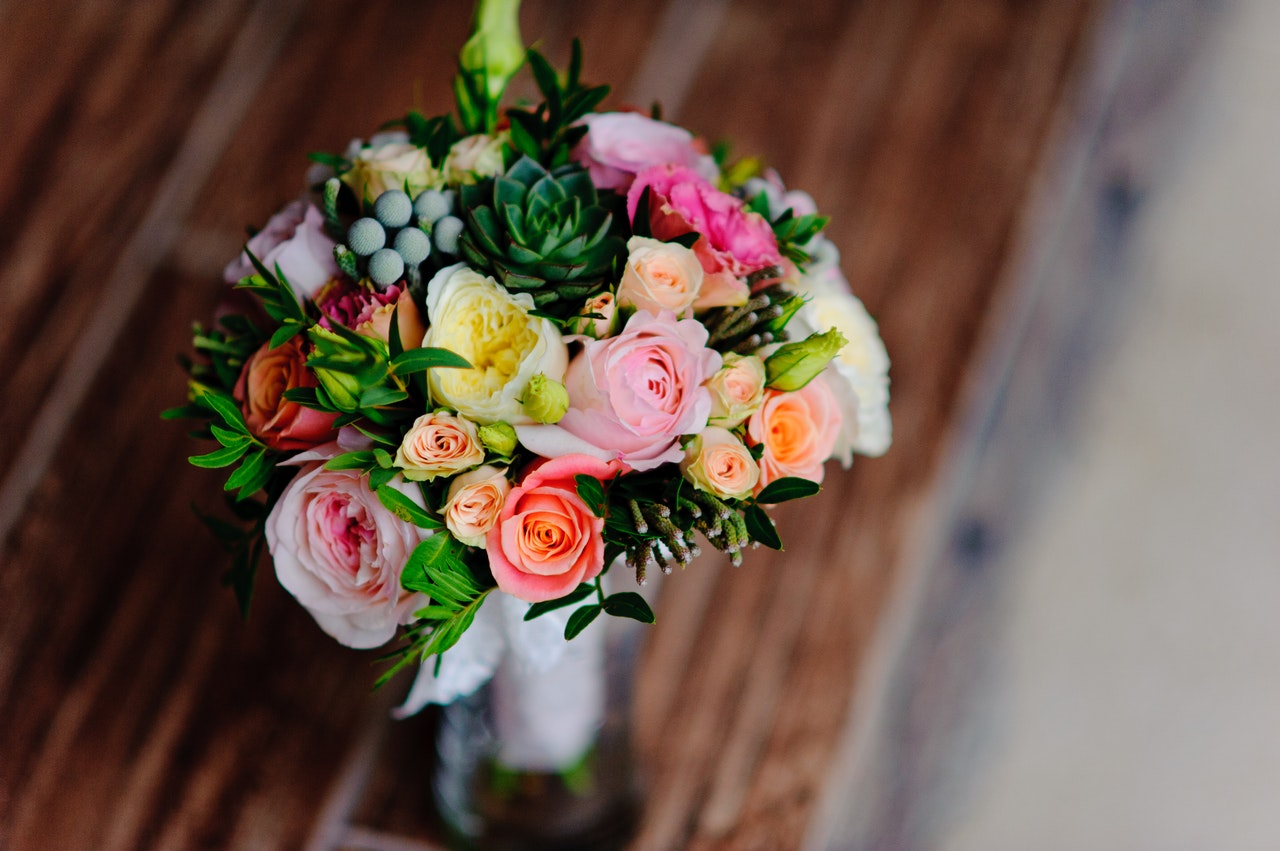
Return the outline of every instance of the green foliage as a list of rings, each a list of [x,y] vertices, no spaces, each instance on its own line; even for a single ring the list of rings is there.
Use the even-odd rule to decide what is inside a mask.
[[[797,477],[785,477],[773,481],[757,495],[756,501],[761,504],[775,504],[798,498],[808,497],[817,494],[822,489],[819,484],[810,480]]]
[[[471,624],[484,599],[494,589],[480,584],[464,560],[467,548],[446,531],[440,531],[418,544],[405,566],[401,580],[402,587],[409,591],[425,593],[430,599],[429,605],[415,613],[416,621],[404,630],[407,643],[383,657],[383,661],[394,660],[390,668],[379,677],[375,687],[380,687],[406,667],[434,655],[439,665],[439,656],[455,645]]]
[[[595,593],[595,586],[590,583],[583,583],[565,596],[552,600],[532,604],[523,619],[529,621],[549,612],[578,602]]]
[[[570,67],[562,83],[549,61],[532,49],[528,53],[528,62],[544,101],[532,109],[513,108],[506,111],[511,123],[512,142],[517,151],[552,170],[569,163],[570,153],[587,132],[586,126],[576,123],[600,104],[609,93],[608,86],[586,87],[580,81],[582,58],[581,43],[574,39]]]
[[[565,640],[571,640],[579,634],[599,616],[602,610],[602,606],[598,604],[590,604],[574,611],[570,616],[565,627],[564,634]]]

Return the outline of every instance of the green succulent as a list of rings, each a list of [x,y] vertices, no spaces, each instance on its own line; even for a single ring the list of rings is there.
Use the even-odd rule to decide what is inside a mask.
[[[539,310],[555,315],[566,315],[575,311],[582,301],[600,290],[626,255],[625,241],[612,231],[613,214],[601,204],[587,172],[575,166],[551,172],[524,155],[503,175],[460,188],[467,228],[459,240],[460,252],[475,269],[491,274],[512,293],[531,293]]]

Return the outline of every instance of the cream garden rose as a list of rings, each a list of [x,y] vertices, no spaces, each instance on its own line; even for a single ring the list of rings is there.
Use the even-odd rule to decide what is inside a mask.
[[[693,251],[677,243],[670,243],[645,237],[632,236],[628,241],[628,256],[626,265],[617,293],[618,304],[657,313],[667,309],[680,317],[687,317],[700,293],[704,276],[703,266]]]
[[[511,488],[505,468],[486,465],[452,479],[443,510],[446,526],[456,539],[469,546],[485,548],[487,535],[497,522]]]
[[[736,427],[753,414],[762,404],[766,379],[766,371],[763,361],[755,355],[744,356],[731,353],[724,356],[724,365],[712,378],[707,385],[711,395],[712,405],[709,424],[726,428]]]
[[[352,159],[351,169],[342,175],[342,180],[350,186],[358,197],[372,202],[383,192],[389,189],[407,190],[411,197],[441,182],[439,172],[433,167],[426,150],[406,142],[389,142],[382,145],[362,148]]]
[[[760,478],[760,469],[747,447],[732,433],[725,428],[710,426],[689,443],[680,466],[685,478],[698,488],[721,498],[743,499],[751,495]]]
[[[439,476],[457,473],[482,463],[485,455],[474,423],[444,410],[419,416],[405,435],[395,457],[395,464],[402,469],[405,478],[412,481],[431,480]]]
[[[479,134],[466,137],[453,144],[443,166],[444,176],[449,183],[458,183],[469,184],[483,178],[499,174],[503,171],[503,148],[507,141],[504,134],[496,136]]]
[[[534,375],[539,373],[555,381],[563,381],[568,363],[568,349],[554,323],[528,313],[535,306],[529,294],[511,295],[494,280],[460,263],[440,270],[428,284],[426,301],[430,326],[422,345],[449,349],[473,364],[471,369],[433,369],[428,372],[428,383],[433,399],[477,423],[486,424],[502,421],[514,425],[534,422],[520,403]]]

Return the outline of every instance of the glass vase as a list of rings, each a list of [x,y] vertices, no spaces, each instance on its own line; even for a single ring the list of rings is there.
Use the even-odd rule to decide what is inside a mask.
[[[602,851],[624,847],[635,831],[639,816],[640,786],[633,764],[630,736],[633,681],[644,626],[631,621],[602,616],[566,645],[563,657],[549,668],[528,671],[511,658],[503,659],[488,684],[442,708],[436,736],[436,759],[432,787],[436,807],[450,835],[452,847],[488,851]]]

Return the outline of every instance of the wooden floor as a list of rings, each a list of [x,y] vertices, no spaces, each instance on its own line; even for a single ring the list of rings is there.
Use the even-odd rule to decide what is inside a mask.
[[[173,355],[186,347],[190,320],[209,315],[219,294],[221,268],[244,234],[298,191],[308,150],[335,150],[413,104],[433,113],[448,108],[447,78],[468,26],[466,3],[417,0],[227,0],[223,2],[18,0],[0,5],[0,163],[0,543],[0,848],[425,848],[432,834],[424,770],[429,733],[425,722],[387,723],[388,694],[369,695],[371,655],[338,648],[265,575],[248,625],[217,581],[224,559],[188,507],[217,505],[218,481],[184,463],[197,447],[157,412],[181,399],[184,382]],[[855,288],[878,318],[893,361],[894,449],[830,478],[806,515],[781,511],[785,554],[756,552],[740,570],[709,557],[667,583],[640,677],[636,735],[650,794],[639,849],[796,849],[822,798],[871,642],[937,476],[988,326],[1036,171],[1052,151],[1054,121],[1068,103],[1096,15],[1091,0],[968,0],[778,3],[774,0],[581,0],[525,0],[523,34],[562,64],[574,33],[584,38],[588,79],[613,82],[618,103],[664,100],[668,115],[711,138],[731,137],[738,153],[760,155],[819,201]]]

